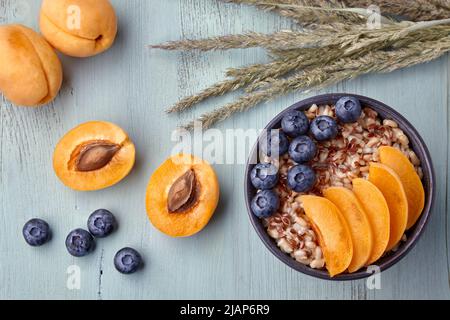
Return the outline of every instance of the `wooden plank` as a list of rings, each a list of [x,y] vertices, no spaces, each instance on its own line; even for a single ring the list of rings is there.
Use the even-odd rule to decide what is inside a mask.
[[[171,239],[157,231],[148,221],[145,212],[144,198],[147,181],[151,173],[170,153],[174,145],[169,136],[176,125],[228,101],[237,95],[210,100],[193,110],[180,115],[167,116],[163,110],[185,95],[193,93],[222,78],[224,69],[267,59],[261,50],[219,52],[203,54],[191,53],[171,53],[147,50],[144,45],[187,37],[202,37],[253,30],[268,32],[288,27],[291,22],[247,7],[225,4],[214,0],[130,1],[114,0],[119,19],[119,35],[113,48],[100,56],[88,59],[62,57],[66,80],[59,96],[50,106],[38,109],[14,108],[3,99],[0,105],[0,211],[0,255],[0,298],[119,299],[178,299],[227,298],[250,299],[354,299],[449,298],[448,210],[449,124],[449,57],[431,63],[386,75],[368,76],[327,89],[321,92],[346,92],[362,94],[378,99],[396,108],[414,124],[427,142],[436,168],[438,194],[431,221],[415,249],[396,266],[382,274],[382,290],[367,290],[364,280],[344,283],[321,281],[293,271],[274,258],[265,248],[249,223],[243,197],[244,165],[215,165],[222,189],[219,209],[207,228],[196,236],[186,239]],[[95,119],[115,122],[127,130],[138,148],[136,168],[123,182],[109,189],[91,193],[78,193],[63,187],[53,172],[51,162],[53,149],[58,140],[66,131],[82,122]],[[65,235],[73,228],[84,227],[89,213],[102,206],[116,213],[120,226],[118,232],[108,238],[98,241],[96,251],[90,256],[80,259],[69,257],[64,246]],[[261,128],[278,112],[298,100],[319,92],[306,95],[291,94],[226,121],[218,126],[222,131],[228,128]],[[45,218],[53,226],[54,236],[52,242],[41,248],[29,248],[22,239],[21,228],[25,220],[35,216]],[[146,266],[142,272],[128,277],[118,273],[111,264],[115,252],[123,246],[135,246],[145,257]],[[29,14],[21,17],[15,13],[15,0],[0,0],[0,23],[22,22],[36,28],[39,3],[31,0],[23,0],[30,8]],[[81,273],[81,290],[67,290],[67,267],[78,265]]]

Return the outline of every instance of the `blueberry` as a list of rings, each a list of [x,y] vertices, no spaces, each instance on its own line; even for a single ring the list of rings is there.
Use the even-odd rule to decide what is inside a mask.
[[[258,189],[264,190],[271,189],[277,184],[278,180],[278,170],[273,164],[267,163],[260,163],[255,165],[250,174],[251,181],[254,187]]]
[[[338,127],[336,122],[332,117],[322,115],[317,117],[312,121],[310,130],[312,135],[318,141],[330,140],[336,137],[338,133]]]
[[[353,97],[342,97],[336,102],[335,109],[336,115],[339,120],[344,123],[353,123],[357,121],[360,117],[362,112],[361,105],[359,100]]]
[[[309,129],[309,121],[304,113],[296,110],[294,110],[289,112],[282,118],[281,125],[284,133],[291,137],[295,137],[306,134]]]
[[[302,163],[310,161],[314,158],[317,151],[316,145],[312,139],[307,136],[300,136],[291,141],[289,148],[289,155],[293,161],[298,163]]]
[[[50,228],[47,222],[43,220],[35,218],[28,221],[24,226],[22,230],[22,233],[27,243],[32,246],[40,246],[46,243],[50,240],[51,235]]]
[[[265,155],[271,157],[277,157],[285,154],[288,150],[289,145],[289,141],[287,137],[281,130],[277,129],[278,130],[271,130],[267,131],[263,138],[264,139],[260,142],[260,146]]]
[[[117,228],[117,223],[115,218],[113,214],[109,211],[105,209],[100,209],[95,211],[90,215],[88,219],[87,226],[89,231],[94,237],[98,238],[102,238],[107,236],[113,232]]]
[[[68,252],[72,255],[76,257],[81,257],[86,255],[93,251],[95,247],[95,241],[91,234],[87,231],[83,229],[75,229],[69,233],[67,237],[65,242]]]
[[[141,267],[142,263],[142,258],[140,254],[134,249],[126,247],[117,252],[114,258],[114,264],[116,269],[120,272],[124,274],[130,274],[135,272]]]
[[[297,165],[289,169],[287,176],[287,184],[290,189],[296,192],[307,192],[311,190],[314,186],[316,182],[316,177],[315,173],[311,167],[304,165]]]
[[[277,211],[279,207],[279,197],[274,191],[270,190],[264,190],[257,193],[254,197],[251,202],[251,208],[254,215],[260,218],[264,218],[269,217]]]

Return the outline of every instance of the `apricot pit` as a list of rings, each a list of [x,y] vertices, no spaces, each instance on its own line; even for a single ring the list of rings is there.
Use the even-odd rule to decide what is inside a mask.
[[[76,159],[75,167],[77,171],[86,172],[98,170],[104,167],[111,161],[115,154],[119,151],[121,146],[117,144],[105,141],[91,141],[83,146],[80,151]]]
[[[103,189],[113,185],[122,180],[131,170],[135,161],[135,148],[128,136],[121,128],[111,123],[98,121],[93,121],[81,125],[73,129],[64,136],[57,145],[55,149],[53,160],[54,169],[57,175],[64,184],[73,189],[81,191],[87,191]]]
[[[196,176],[194,170],[190,169],[184,174],[176,180],[169,190],[168,199],[168,209],[170,213],[182,212],[186,211],[195,205],[197,198],[198,193],[196,183]]]

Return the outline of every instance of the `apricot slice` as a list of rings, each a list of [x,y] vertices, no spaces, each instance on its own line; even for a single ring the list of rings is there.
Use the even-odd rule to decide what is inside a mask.
[[[81,191],[88,191],[97,190],[109,187],[117,183],[127,176],[134,165],[135,159],[135,147],[129,138],[126,132],[116,125],[108,122],[98,121],[92,121],[80,125],[70,131],[60,140],[55,149],[53,159],[54,170],[61,181],[67,186],[73,189]]]
[[[405,231],[408,217],[408,204],[406,194],[400,179],[394,170],[383,164],[379,163],[371,163],[369,167],[369,181],[373,183],[382,193],[388,205],[390,216],[390,235],[388,244],[386,250],[387,251],[391,250],[401,239]]]
[[[318,236],[319,242],[323,252],[327,269],[331,277],[343,272],[348,268],[352,260],[353,252],[353,248],[351,236],[349,228],[342,214],[339,210],[332,202],[325,198],[316,196],[305,195],[300,197],[306,214],[312,224],[312,226]]]
[[[345,219],[349,227],[353,246],[353,255],[351,263],[348,267],[348,271],[351,273],[356,271],[366,264],[372,251],[372,233],[370,224],[366,214],[353,192],[346,188],[342,187],[332,187],[324,190],[323,192],[325,197],[336,205]]]
[[[405,155],[399,150],[392,147],[384,146],[379,148],[380,162],[386,165],[395,171],[399,177],[403,185],[408,201],[408,219],[406,229],[408,229],[412,227],[421,215],[425,202],[425,194],[423,185],[413,165]]]
[[[194,156],[185,154],[180,154],[171,157],[164,162],[152,175],[147,188],[146,197],[146,207],[148,216],[153,225],[162,232],[173,237],[185,237],[193,235],[200,231],[206,226],[213,215],[217,206],[219,199],[219,185],[216,174],[211,166],[206,162]]]
[[[353,187],[353,192],[363,208],[371,226],[373,241],[373,245],[371,253],[366,265],[369,265],[378,260],[385,251],[389,241],[390,233],[390,215],[388,205],[382,193],[374,184],[367,180],[361,178],[357,178],[352,181]]]

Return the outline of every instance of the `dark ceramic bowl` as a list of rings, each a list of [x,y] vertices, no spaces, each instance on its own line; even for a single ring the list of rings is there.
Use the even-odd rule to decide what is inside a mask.
[[[433,166],[429,152],[423,140],[411,124],[401,115],[393,109],[382,103],[373,99],[367,97],[350,94],[324,94],[326,95],[315,96],[299,102],[286,109],[269,122],[265,129],[277,129],[281,127],[281,119],[288,111],[295,110],[306,110],[313,104],[321,105],[328,104],[335,104],[337,100],[343,96],[353,96],[359,99],[363,105],[371,108],[378,112],[381,119],[391,119],[397,122],[399,126],[404,132],[410,140],[410,145],[421,161],[421,165],[423,170],[423,181],[425,192],[425,206],[422,214],[420,218],[412,228],[406,232],[407,242],[402,242],[397,251],[389,254],[379,259],[376,263],[382,271],[387,269],[395,264],[399,261],[411,250],[418,240],[429,218],[430,212],[434,201],[435,179]],[[277,258],[290,267],[301,272],[318,278],[332,280],[350,280],[359,279],[367,277],[371,274],[364,269],[354,273],[344,273],[331,278],[326,270],[321,270],[313,269],[298,262],[287,254],[281,251],[273,239],[267,233],[260,219],[253,215],[250,208],[250,203],[257,190],[252,186],[250,178],[250,173],[253,168],[255,163],[254,159],[258,159],[258,143],[256,143],[252,150],[247,162],[245,176],[245,189],[247,210],[252,224],[264,244]]]

